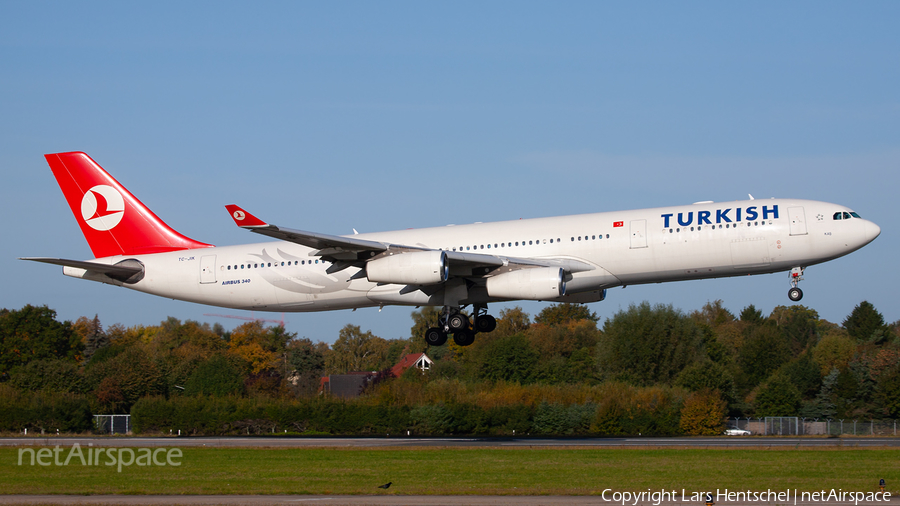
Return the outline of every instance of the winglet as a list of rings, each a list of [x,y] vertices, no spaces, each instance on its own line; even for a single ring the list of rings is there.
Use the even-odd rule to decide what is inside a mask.
[[[234,204],[225,206],[238,227],[245,228],[256,228],[269,226],[267,223],[254,216],[240,207]]]

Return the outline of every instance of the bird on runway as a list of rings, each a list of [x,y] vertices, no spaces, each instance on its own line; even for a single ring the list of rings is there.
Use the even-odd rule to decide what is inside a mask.
[[[383,485],[378,486],[377,488],[386,489],[388,489],[392,484],[392,482],[389,482]]]

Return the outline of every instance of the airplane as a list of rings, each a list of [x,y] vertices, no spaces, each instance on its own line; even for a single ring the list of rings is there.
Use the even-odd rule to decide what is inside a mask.
[[[497,320],[486,312],[489,303],[518,300],[579,303],[603,301],[611,287],[688,280],[789,272],[789,300],[799,301],[803,294],[798,285],[807,267],[847,255],[873,241],[880,233],[880,227],[843,205],[799,199],[755,199],[718,203],[707,201],[679,206],[372,233],[341,236],[290,229],[264,221],[237,205],[224,206],[238,227],[276,240],[262,243],[218,247],[188,238],[169,227],[83,151],[44,155],[95,257],[86,261],[41,257],[22,259],[64,266],[63,274],[184,301],[236,309],[282,312],[311,312],[391,305],[443,307],[435,324],[423,336],[429,345],[442,346],[450,335],[458,346],[472,345],[477,333],[494,331]],[[473,309],[472,318],[463,311],[470,305]]]

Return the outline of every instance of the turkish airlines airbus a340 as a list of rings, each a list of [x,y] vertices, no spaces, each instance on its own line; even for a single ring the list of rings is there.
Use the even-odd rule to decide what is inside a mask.
[[[111,284],[169,298],[238,309],[284,312],[320,311],[389,305],[442,306],[441,316],[425,337],[430,345],[443,345],[450,333],[457,345],[471,345],[477,332],[492,332],[497,322],[487,312],[488,302],[523,300],[584,303],[604,300],[608,287],[789,271],[791,301],[803,297],[798,285],[805,267],[834,259],[863,247],[880,235],[880,228],[844,206],[823,202],[789,199],[751,200],[719,203],[703,202],[683,206],[339,236],[290,229],[268,223],[235,205],[225,206],[238,227],[276,239],[271,242],[219,247],[192,240],[170,228],[85,153],[73,152],[45,155],[96,259],[84,261],[50,258],[25,258],[63,266],[64,275]],[[459,309],[472,305],[472,319]]]

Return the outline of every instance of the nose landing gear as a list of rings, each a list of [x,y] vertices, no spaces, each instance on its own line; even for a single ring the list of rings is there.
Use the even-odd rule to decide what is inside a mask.
[[[789,299],[794,302],[797,302],[801,300],[803,296],[802,290],[798,286],[800,280],[801,282],[804,269],[801,267],[794,267],[790,272],[790,277],[791,287],[788,293]]]

